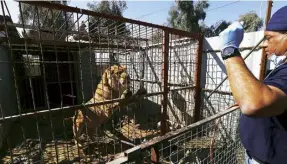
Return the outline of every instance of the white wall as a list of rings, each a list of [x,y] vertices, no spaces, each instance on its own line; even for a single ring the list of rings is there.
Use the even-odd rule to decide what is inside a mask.
[[[210,38],[204,38],[203,50],[206,53],[203,53],[203,58],[201,78],[201,87],[204,88],[213,90],[217,86],[219,85],[222,80],[226,77],[226,70],[221,57],[220,52],[220,37],[214,37]],[[203,107],[201,108],[203,117],[208,117],[218,112],[227,108],[234,103],[233,95],[226,95],[222,94],[214,93],[208,100],[204,98],[202,100]],[[220,138],[225,137],[235,139],[239,121],[239,112],[235,112],[225,116],[221,118],[222,124],[218,125],[221,133],[216,137]],[[263,37],[263,30],[258,32],[244,33],[244,38],[241,44],[239,48],[250,47],[249,49],[241,50],[240,52],[244,58],[251,50]],[[262,53],[262,49],[256,49],[245,61],[246,65],[256,78],[259,78],[261,57]],[[228,78],[218,90],[223,91],[231,92],[228,80]],[[208,96],[211,92],[202,92],[202,96]]]
[[[226,70],[223,63],[219,50],[220,50],[220,38],[218,37],[213,37],[211,38],[205,38],[204,40],[203,47],[203,51],[217,51],[215,52],[211,52],[203,53],[203,57],[207,56],[215,60],[217,65],[216,67],[213,67],[209,68],[214,70],[212,71],[218,70],[217,74],[212,76],[214,78],[222,75],[220,74],[223,73],[225,78],[226,74]],[[261,59],[262,49],[258,50],[255,50],[245,61],[247,66],[256,78],[260,77],[259,76],[260,68],[260,63]],[[260,40],[263,36],[263,32],[262,31],[258,32],[245,33],[244,36],[242,43],[240,44],[240,48],[249,47],[252,47],[256,45]],[[242,50],[241,53],[244,58],[251,50],[251,48],[250,49]],[[215,86],[208,86],[208,85],[204,87],[210,89],[215,89]],[[205,71],[202,71],[202,76],[204,76]],[[208,83],[211,81],[205,81]],[[228,83],[224,83],[225,86]],[[210,64],[212,63],[207,63]]]

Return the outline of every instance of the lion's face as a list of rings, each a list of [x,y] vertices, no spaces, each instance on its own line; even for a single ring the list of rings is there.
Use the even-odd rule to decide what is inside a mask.
[[[127,72],[127,71],[126,67],[119,65],[121,66],[115,65],[112,66],[106,69],[103,75],[103,79],[105,83],[109,83],[107,84],[112,87],[115,90],[120,92],[121,93],[125,92],[126,90],[130,90],[130,78]]]

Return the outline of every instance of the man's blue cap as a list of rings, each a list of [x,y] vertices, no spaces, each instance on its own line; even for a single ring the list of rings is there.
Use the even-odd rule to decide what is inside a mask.
[[[281,8],[275,12],[269,21],[266,28],[266,31],[287,31],[287,6],[285,6]]]

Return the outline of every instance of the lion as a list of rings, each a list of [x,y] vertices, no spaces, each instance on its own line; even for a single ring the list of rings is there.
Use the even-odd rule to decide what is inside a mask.
[[[126,106],[133,101],[137,101],[134,99],[129,99],[137,96],[142,94],[146,94],[146,90],[142,90],[137,92],[133,97],[130,90],[130,78],[126,67],[121,65],[112,65],[112,66],[104,70],[100,83],[98,84],[93,98],[92,98],[84,105],[92,104],[97,102],[101,102],[114,99],[120,98],[125,100],[128,99],[127,101],[115,102],[107,104],[99,105],[95,105],[91,107],[87,107],[81,110],[76,110],[75,114],[73,118],[73,131],[75,142],[75,144],[79,144],[80,148],[82,146],[79,142],[79,137],[81,136],[86,120],[87,132],[87,136],[93,141],[93,136],[96,131],[99,127],[110,119],[114,111],[122,107]]]

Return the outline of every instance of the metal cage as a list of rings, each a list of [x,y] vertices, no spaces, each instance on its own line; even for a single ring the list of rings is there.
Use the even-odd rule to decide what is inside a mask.
[[[219,112],[207,118],[177,130],[170,132],[163,136],[156,137],[152,139],[116,155],[116,159],[110,162],[110,164],[127,163],[177,163],[181,164],[186,163],[201,163],[205,164],[226,163],[244,163],[244,151],[239,138],[236,124],[239,122],[238,117],[239,114],[238,107],[232,107],[231,109]]]
[[[0,120],[2,163],[21,163],[25,162],[38,163],[85,162],[93,163],[110,162],[152,162],[159,162],[170,161],[179,163],[190,155],[190,150],[197,152],[205,151],[210,143],[213,128],[220,127],[220,141],[215,142],[219,151],[231,145],[226,153],[239,143],[236,135],[237,113],[233,114],[219,115],[224,119],[218,122],[209,118],[217,116],[218,111],[232,104],[232,97],[228,91],[220,92],[213,96],[211,101],[205,99],[205,93],[211,92],[202,85],[202,79],[207,80],[210,73],[217,70],[207,70],[202,65],[216,65],[210,55],[204,55],[209,59],[204,59],[202,50],[203,38],[202,34],[192,33],[140,21],[95,12],[64,5],[42,1],[31,1],[19,2],[20,23],[13,22],[8,8],[5,1],[1,1],[1,32],[0,85],[2,93],[0,97],[1,116]],[[125,66],[129,78],[131,97],[110,99],[103,101],[93,101],[106,72],[112,65]],[[97,128],[92,141],[87,135],[81,135],[84,145],[80,146],[74,142],[73,125],[73,116],[80,110],[83,114],[85,128],[83,133],[89,134],[89,126],[95,126],[87,123],[86,115],[91,114],[91,109],[95,109],[102,105],[119,103],[117,110],[109,110],[109,118],[103,115],[98,115],[97,119],[107,120]],[[30,21],[24,21],[23,11],[25,7],[35,11]],[[212,113],[207,113],[207,109],[214,107],[214,100],[217,107]],[[216,154],[214,159],[226,160]],[[207,161],[208,155],[200,161]]]

